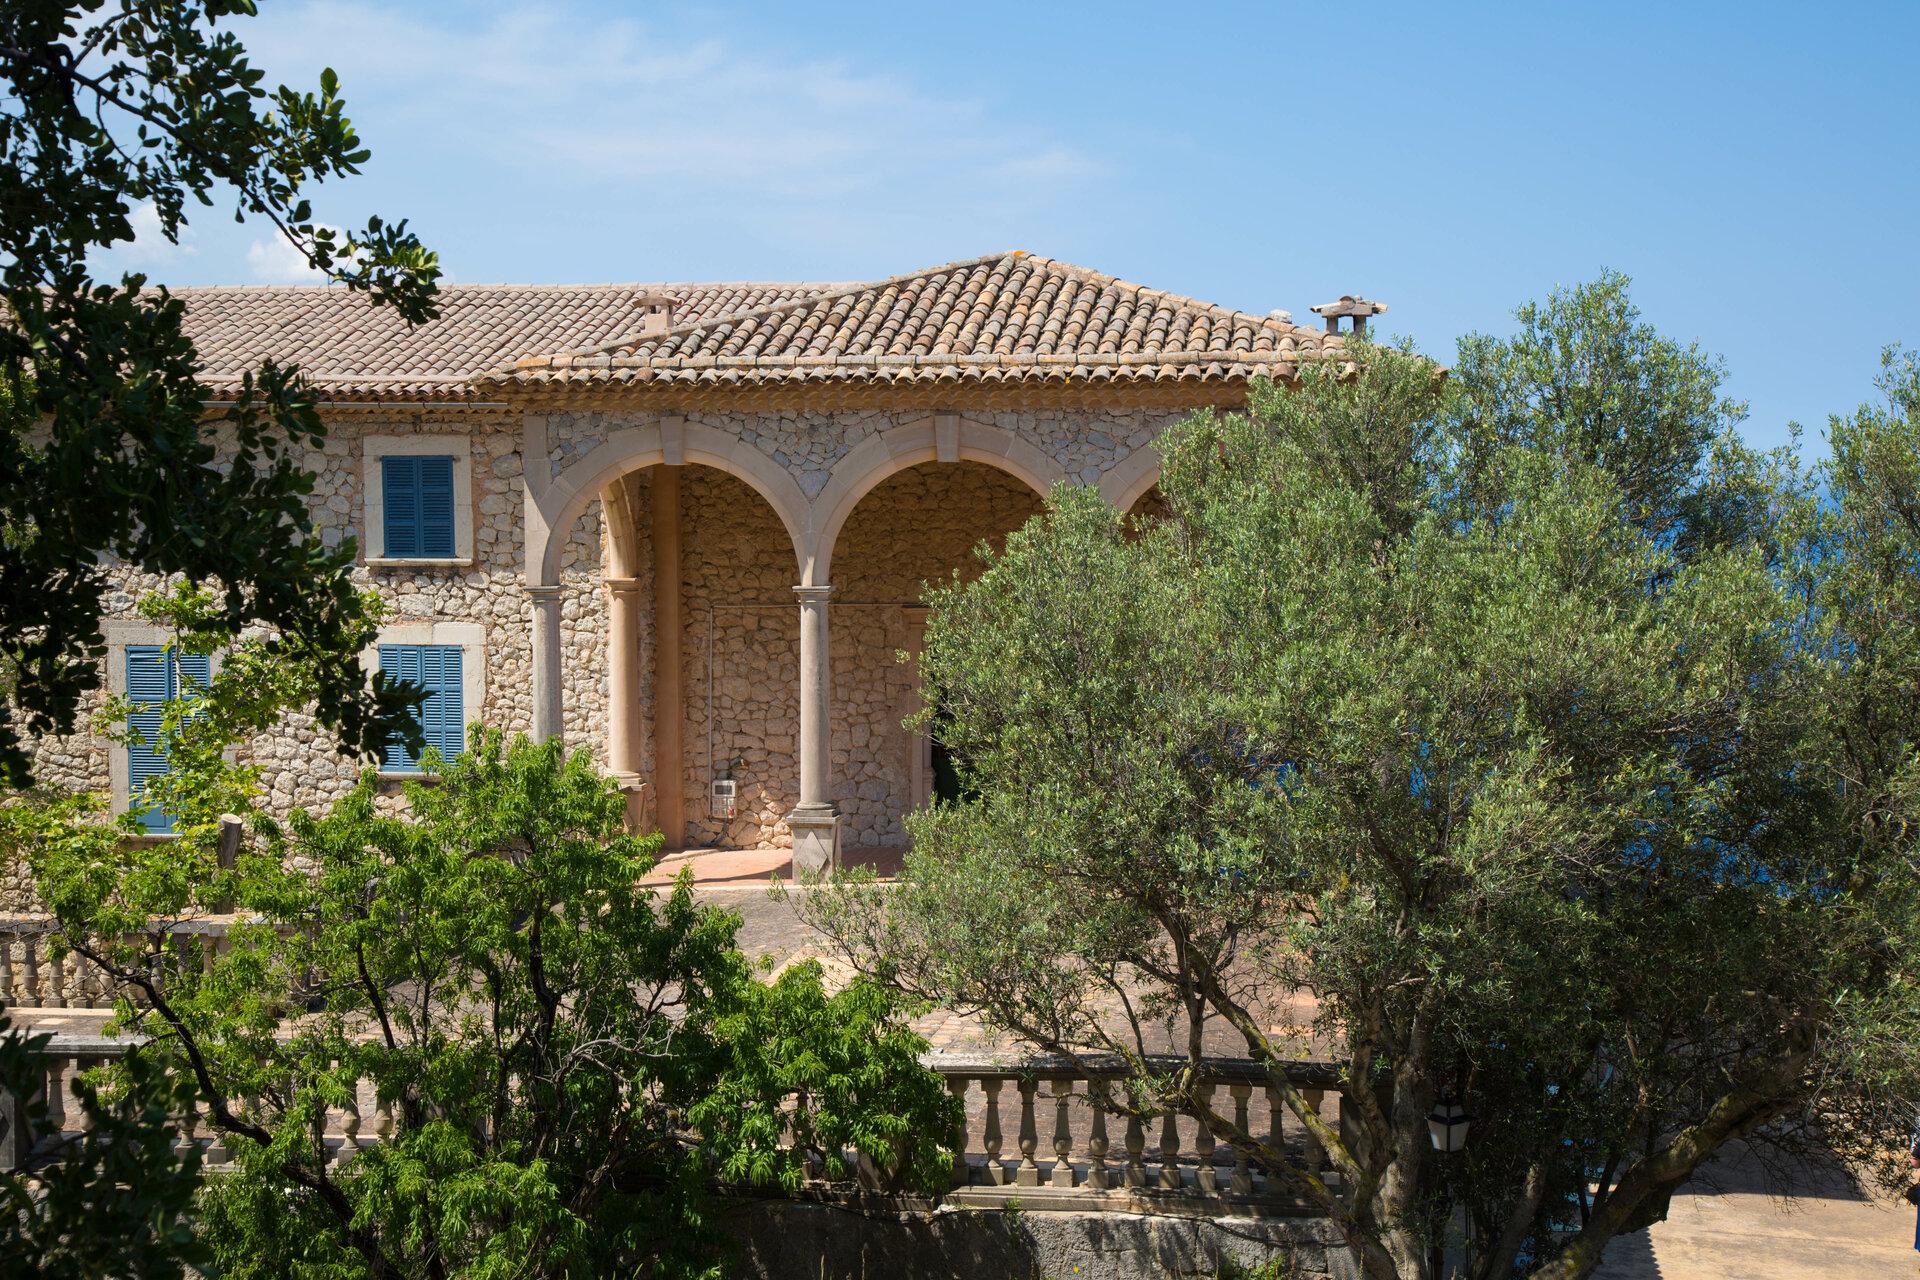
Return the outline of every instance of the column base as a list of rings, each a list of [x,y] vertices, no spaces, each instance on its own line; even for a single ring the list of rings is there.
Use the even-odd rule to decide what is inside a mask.
[[[819,874],[824,870],[837,872],[841,865],[840,827],[838,812],[830,805],[803,806],[791,812],[786,819],[794,840],[792,863],[795,876]]]
[[[629,834],[639,835],[650,834],[654,825],[649,821],[651,804],[646,783],[639,773],[615,771],[609,775],[615,782],[626,803],[626,824]]]

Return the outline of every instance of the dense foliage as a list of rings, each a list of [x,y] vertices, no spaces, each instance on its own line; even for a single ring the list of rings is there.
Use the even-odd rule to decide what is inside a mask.
[[[78,1080],[73,1096],[83,1116],[83,1126],[31,1169],[0,1169],[0,1275],[39,1280],[94,1280],[101,1277],[169,1277],[181,1275],[185,1266],[204,1267],[210,1259],[206,1247],[194,1238],[188,1219],[201,1180],[199,1152],[175,1150],[179,1131],[172,1119],[192,1098],[192,1090],[155,1054],[132,1054],[105,1095],[91,1080]],[[46,1116],[46,1102],[35,1097],[45,1076],[42,1052],[50,1036],[16,1034],[0,1016],[0,1095],[17,1105],[0,1122],[41,1126]]]
[[[641,884],[660,842],[625,832],[625,798],[580,754],[476,729],[471,751],[393,797],[373,772],[322,817],[296,812],[284,826],[250,809],[256,777],[224,747],[306,697],[309,677],[271,676],[264,642],[250,639],[229,655],[207,692],[171,708],[161,730],[173,767],[165,797],[181,835],[164,846],[130,840],[132,819],[106,822],[85,798],[20,800],[0,810],[0,837],[28,857],[66,945],[98,963],[126,997],[116,1017],[168,1066],[173,1089],[200,1102],[206,1127],[232,1151],[236,1169],[208,1176],[189,1243],[232,1277],[708,1275],[728,1241],[716,1188],[793,1187],[808,1173],[847,1178],[849,1149],[887,1186],[920,1188],[944,1182],[957,1104],[917,1060],[926,1045],[899,1021],[895,998],[867,981],[829,995],[813,961],[764,981],[735,945],[738,915],[696,901],[685,877],[664,895]],[[321,1116],[359,1097],[364,1148],[343,1162],[321,1140]],[[194,646],[205,597],[190,590],[149,601],[149,613],[181,626]],[[217,955],[165,933],[168,925],[236,912]],[[222,810],[250,813],[246,834],[222,861]]]
[[[1124,1107],[1188,1113],[1331,1214],[1377,1280],[1424,1278],[1450,1206],[1464,1208],[1476,1277],[1588,1275],[1608,1240],[1664,1216],[1672,1192],[1730,1142],[1800,1159],[1831,1149],[1863,1170],[1903,1136],[1920,1088],[1913,1034],[1919,961],[1913,804],[1920,684],[1911,629],[1920,583],[1920,400],[1911,359],[1890,365],[1894,408],[1836,424],[1828,506],[1789,454],[1755,456],[1731,433],[1742,409],[1720,398],[1718,364],[1643,324],[1616,276],[1523,310],[1513,339],[1468,338],[1450,375],[1408,350],[1351,344],[1349,365],[1305,368],[1296,389],[1260,388],[1247,414],[1201,414],[1162,439],[1167,519],[1132,529],[1088,492],[1063,488],[972,585],[940,588],[921,668],[940,734],[967,767],[974,797],[918,816],[903,890],[848,885],[813,896],[811,911],[859,964],[893,986],[969,1010],[1057,1054],[1114,1053],[1133,1063]],[[1327,1149],[1341,1180],[1323,1181],[1207,1105],[1193,1088],[1207,1026],[1226,1024]],[[1276,1066],[1282,1058],[1334,1053],[1351,1127],[1323,1125]],[[1480,1115],[1466,1153],[1436,1156],[1425,1117],[1449,1095]],[[1187,1057],[1171,1074],[1144,1061],[1162,1047]]]
[[[31,779],[26,737],[71,731],[80,697],[99,683],[101,603],[109,584],[105,556],[140,570],[218,587],[220,634],[231,640],[249,626],[270,627],[284,656],[317,668],[316,712],[350,750],[376,751],[397,728],[410,734],[410,696],[360,672],[356,655],[374,634],[347,577],[353,546],[323,546],[304,506],[313,484],[301,461],[326,438],[313,396],[296,368],[265,362],[218,406],[182,324],[183,303],[134,274],[113,283],[95,280],[88,253],[134,239],[134,208],[149,210],[160,234],[176,241],[190,205],[230,196],[236,214],[263,217],[327,277],[414,322],[433,318],[437,260],[401,225],[371,220],[363,232],[346,236],[315,220],[307,195],[314,185],[354,174],[369,156],[349,123],[333,72],[323,73],[318,93],[266,89],[230,26],[253,11],[251,0],[17,0],[0,8],[0,293],[9,319],[0,332],[0,596],[0,675],[10,696],[0,702],[0,783],[21,788]]]

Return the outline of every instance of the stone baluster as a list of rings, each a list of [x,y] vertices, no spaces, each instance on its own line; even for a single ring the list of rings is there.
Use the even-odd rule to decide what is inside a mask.
[[[1253,1189],[1250,1160],[1245,1149],[1236,1146],[1234,1152],[1235,1159],[1230,1179],[1230,1190],[1237,1195],[1250,1195]],[[1229,1091],[1234,1100],[1236,1129],[1242,1134],[1250,1134],[1249,1102],[1253,1086],[1248,1083],[1232,1083]]]
[[[359,1104],[359,1080],[352,1080],[348,1085],[342,1108],[341,1130],[342,1140],[336,1155],[336,1164],[343,1164],[355,1156],[360,1149],[359,1134],[362,1122]]]
[[[950,1186],[959,1187],[967,1185],[970,1180],[970,1169],[966,1159],[968,1128],[965,1113],[965,1098],[968,1082],[965,1076],[949,1076],[946,1081],[948,1091],[961,1103],[961,1113],[953,1138],[953,1165],[950,1181]]]
[[[1089,1079],[1088,1094],[1092,1112],[1088,1145],[1090,1164],[1085,1185],[1091,1190],[1105,1190],[1111,1188],[1111,1174],[1106,1162],[1110,1147],[1107,1128],[1108,1082],[1103,1079]]]
[[[1124,1184],[1129,1187],[1145,1187],[1147,1182],[1146,1169],[1144,1162],[1145,1136],[1143,1123],[1138,1113],[1130,1110],[1125,1140],[1127,1159],[1124,1171]]]
[[[1319,1139],[1310,1127],[1306,1129],[1303,1147],[1307,1170],[1318,1175],[1326,1166],[1326,1153]],[[1307,1110],[1318,1117],[1325,1092],[1320,1089],[1302,1089],[1301,1093]]]
[[[48,962],[48,994],[43,1007],[56,1008],[67,1008],[67,999],[65,993],[65,970],[64,957],[55,949],[50,946]]]
[[[1004,1082],[996,1078],[982,1078],[981,1085],[985,1101],[985,1113],[983,1133],[983,1146],[986,1158],[983,1174],[986,1185],[1006,1185],[1008,1172],[1001,1160],[1003,1140],[999,1110],[999,1096]]]
[[[1179,1190],[1184,1184],[1178,1160],[1180,1144],[1176,1113],[1171,1107],[1162,1111],[1162,1122],[1159,1145],[1161,1153],[1159,1185],[1162,1189]]]
[[[40,985],[37,953],[40,934],[24,932],[21,936],[22,950],[22,965],[24,986],[21,1002],[22,1007],[33,1008],[43,1007]]]
[[[92,1008],[96,1005],[90,989],[92,967],[86,957],[76,950],[73,955],[72,1007],[85,1008]]]
[[[197,1095],[189,1098],[179,1119],[179,1135],[175,1144],[176,1154],[183,1158],[190,1152],[195,1150],[198,1144],[197,1132],[201,1121],[200,1105]]]
[[[9,932],[0,932],[0,1008],[13,1007],[17,1002],[14,990],[14,969],[12,955],[12,950],[15,940],[15,935]]]
[[[1073,1080],[1069,1078],[1055,1078],[1051,1083],[1051,1092],[1056,1108],[1056,1123],[1053,1144],[1056,1160],[1052,1170],[1050,1184],[1055,1187],[1071,1189],[1076,1183],[1071,1157],[1074,1146],[1069,1109],[1070,1100],[1074,1095]]]
[[[1014,1182],[1020,1186],[1037,1186],[1041,1184],[1041,1172],[1035,1159],[1037,1147],[1037,1134],[1035,1104],[1038,1082],[1030,1077],[1016,1082],[1021,1099],[1021,1120],[1018,1140],[1021,1157]]]
[[[1265,1095],[1269,1109],[1269,1119],[1267,1145],[1277,1159],[1285,1160],[1284,1129],[1284,1119],[1287,1109],[1282,1093],[1276,1087],[1266,1086]],[[1278,1182],[1270,1171],[1266,1178],[1269,1193],[1278,1189]]]
[[[1195,1177],[1195,1187],[1198,1191],[1212,1193],[1218,1190],[1217,1170],[1214,1161],[1217,1144],[1215,1137],[1206,1121],[1197,1119],[1195,1149],[1198,1160]],[[1198,1100],[1204,1109],[1211,1110],[1211,1102],[1217,1086],[1210,1084],[1201,1084],[1196,1087]]]
[[[77,1114],[74,1118],[77,1128],[82,1132],[91,1132],[96,1126],[96,1122],[76,1097],[74,1107]],[[102,1059],[95,1057],[76,1057],[73,1062],[75,1083],[78,1084],[82,1074],[92,1070],[100,1064]]]
[[[392,1101],[386,1098],[378,1098],[376,1107],[374,1127],[374,1133],[377,1140],[384,1143],[390,1140],[395,1130],[395,1122]]]
[[[65,1055],[51,1054],[46,1057],[45,1091],[47,1132],[57,1137],[65,1131],[68,1118],[66,1079],[68,1060]]]
[[[223,1165],[231,1161],[231,1151],[227,1144],[226,1134],[222,1129],[209,1124],[211,1140],[204,1157],[207,1166]],[[230,1114],[232,1109],[231,1099],[227,1103]]]

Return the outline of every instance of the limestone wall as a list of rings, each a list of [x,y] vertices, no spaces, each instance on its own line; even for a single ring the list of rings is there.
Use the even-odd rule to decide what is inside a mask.
[[[977,577],[984,567],[974,550],[983,541],[1003,549],[1005,536],[1042,510],[1043,499],[1019,480],[984,463],[923,464],[894,475],[870,491],[849,515],[834,556],[835,602],[832,607],[834,796],[843,816],[845,842],[852,846],[897,845],[905,839],[902,820],[910,806],[911,740],[900,724],[914,703],[911,671],[896,658],[909,642],[903,606],[920,602],[925,583]]]
[[[783,818],[798,800],[798,607],[791,589],[798,577],[792,545],[777,515],[761,496],[739,479],[708,467],[682,468],[683,741],[686,765],[681,777],[689,845],[790,844]],[[729,761],[745,759],[734,774],[738,791],[737,818],[729,824],[710,815],[708,781],[724,772]],[[653,631],[650,608],[643,629]]]
[[[685,796],[691,843],[786,843],[783,818],[797,798],[797,580],[792,540],[768,502],[743,481],[717,470],[690,465],[681,472],[685,760],[677,784]],[[848,516],[832,559],[833,789],[851,846],[898,844],[910,799],[912,743],[899,724],[913,705],[910,674],[895,658],[909,640],[902,607],[920,599],[922,581],[979,571],[971,549],[982,539],[999,539],[1041,509],[1041,499],[1010,475],[982,463],[923,464],[880,481]],[[531,608],[525,593],[523,418],[500,409],[376,407],[335,412],[326,445],[302,459],[317,476],[312,505],[320,538],[330,547],[356,535],[365,549],[364,441],[370,436],[441,436],[468,441],[472,462],[473,562],[443,567],[359,565],[353,577],[386,598],[390,623],[463,622],[485,627],[485,693],[478,717],[511,733],[532,727]],[[595,498],[569,531],[561,560],[564,734],[605,766],[608,690],[602,518]],[[791,474],[810,501],[861,440],[926,413],[691,414],[687,419],[740,439]],[[1074,479],[1090,484],[1157,434],[1175,414],[964,414],[1039,445]],[[246,746],[242,758],[260,763],[271,811],[326,805],[350,788],[358,770],[307,717],[295,716],[281,729]],[[651,558],[644,543],[652,509],[644,472],[623,481],[642,541],[632,572],[641,579],[640,688],[643,770],[650,772],[655,706]],[[38,743],[40,777],[52,786],[107,789],[109,746],[83,725],[80,732]],[[657,421],[651,414],[581,411],[545,416],[553,476],[618,430]],[[739,759],[740,815],[728,825],[709,817],[708,781]],[[138,596],[158,584],[126,575],[107,601],[109,618],[131,619]]]

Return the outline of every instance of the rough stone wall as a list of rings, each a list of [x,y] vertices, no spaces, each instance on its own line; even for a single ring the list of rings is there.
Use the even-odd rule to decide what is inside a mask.
[[[352,573],[356,584],[377,589],[387,601],[389,624],[442,621],[479,622],[486,627],[486,701],[480,717],[490,724],[521,732],[531,726],[530,608],[522,590],[522,466],[518,418],[498,413],[393,409],[334,415],[325,449],[308,452],[302,462],[317,476],[310,504],[322,544],[334,547],[351,534],[366,548],[361,442],[366,435],[463,434],[471,440],[475,559],[471,566],[396,567],[359,565]],[[357,776],[358,762],[337,756],[328,734],[303,715],[295,715],[281,728],[242,747],[239,758],[262,765],[269,810],[282,814],[294,806],[323,806],[345,794]],[[600,589],[598,504],[579,522],[565,557],[567,632],[589,661],[570,664],[569,740],[588,741],[591,722],[604,718],[591,696],[603,676],[579,677],[580,671],[601,671],[605,612]],[[84,729],[71,737],[44,739],[37,747],[37,766],[44,782],[106,790],[109,743]],[[128,573],[120,577],[107,601],[108,619],[135,619],[137,598],[159,585],[159,579]]]
[[[798,578],[792,543],[775,512],[758,493],[730,474],[691,464],[681,474],[681,558],[683,629],[683,746],[686,765],[681,776],[689,845],[790,844],[784,819],[798,799],[798,607],[791,589]],[[730,823],[710,816],[708,780],[724,773],[728,761],[745,760],[734,773],[738,792],[736,818]],[[650,610],[645,629],[652,631]]]
[[[797,798],[797,610],[790,589],[798,577],[789,536],[770,506],[743,481],[691,465],[683,470],[684,766],[680,776],[693,843],[786,843],[784,816]],[[849,845],[896,844],[910,799],[911,744],[899,724],[911,705],[910,675],[894,657],[908,642],[901,605],[918,600],[922,580],[978,570],[971,549],[980,538],[999,538],[1040,509],[1040,499],[1012,477],[980,463],[926,464],[885,480],[865,497],[844,526],[833,561],[834,787]],[[478,718],[513,733],[532,727],[531,610],[524,584],[522,419],[506,411],[395,406],[334,412],[328,442],[302,459],[317,477],[312,503],[320,539],[331,547],[352,533],[365,543],[362,441],[367,435],[466,435],[472,458],[474,563],[455,567],[357,567],[353,579],[386,597],[390,623],[477,622],[485,627],[486,696]],[[587,747],[604,768],[608,687],[602,519],[597,497],[570,530],[561,560],[564,732],[569,747]],[[868,436],[928,414],[857,413],[700,414],[688,418],[748,442],[791,473],[809,499],[824,490],[833,467]],[[1027,413],[966,414],[1035,443],[1076,479],[1087,484],[1153,438],[1177,413]],[[328,734],[298,715],[243,748],[242,758],[260,763],[270,811],[328,805],[352,787],[359,764],[336,754]],[[625,482],[640,537],[642,770],[650,773],[655,710],[648,486],[637,473]],[[79,732],[37,744],[39,776],[53,786],[107,790],[109,744],[89,731],[83,717]],[[549,473],[556,475],[616,430],[655,421],[655,414],[595,411],[548,414]],[[715,765],[742,758],[740,817],[724,826],[707,816],[709,702]],[[127,574],[108,600],[108,617],[131,619],[138,596],[159,584]],[[713,684],[706,671],[709,604],[713,604]],[[19,890],[0,876],[0,905]]]
[[[900,723],[914,705],[913,673],[896,655],[910,643],[903,607],[920,602],[926,583],[975,579],[984,567],[974,550],[983,541],[1003,549],[1006,535],[1043,510],[1043,499],[1018,479],[983,463],[926,463],[888,477],[860,500],[843,526],[832,564],[836,589],[831,616],[831,643],[834,669],[832,759],[834,796],[843,816],[843,841],[850,846],[899,845],[905,838],[903,820],[911,805],[911,754],[915,745]]]
[[[854,448],[870,436],[902,424],[928,420],[929,413],[849,412],[688,413],[685,420],[746,441],[794,476],[802,493],[811,501],[825,489],[834,467]],[[1136,450],[1145,447],[1168,424],[1186,415],[1184,411],[1040,412],[962,413],[969,420],[994,426],[1031,443],[1059,463],[1069,477],[1086,484],[1097,484],[1103,475]],[[552,474],[556,476],[616,431],[658,422],[658,414],[582,410],[549,414],[546,419]]]
[[[1040,1211],[1012,1213],[944,1209],[934,1212],[899,1212],[790,1201],[740,1201],[728,1207],[728,1229],[738,1247],[725,1272],[733,1280],[865,1280],[899,1276],[927,1280],[1024,1280],[1028,1277],[1074,1280],[1204,1280],[1272,1268],[1293,1280],[1360,1280],[1358,1262],[1329,1220],[1317,1218],[1223,1218],[1148,1216],[1122,1213]]]

